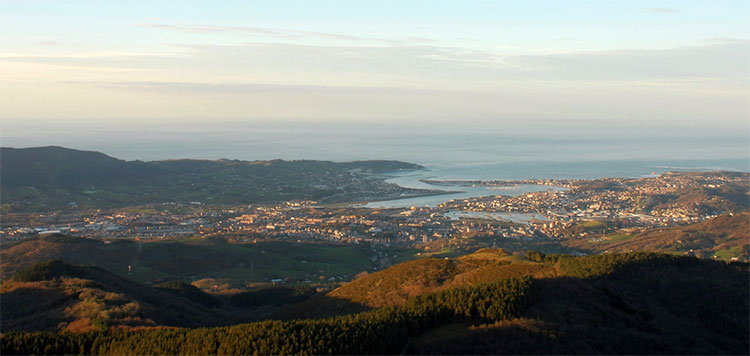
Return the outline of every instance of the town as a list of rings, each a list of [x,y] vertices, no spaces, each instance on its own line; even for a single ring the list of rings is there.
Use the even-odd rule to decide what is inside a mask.
[[[549,239],[582,238],[603,233],[608,229],[643,229],[658,226],[684,225],[745,209],[749,174],[714,172],[710,173],[667,173],[644,178],[607,178],[592,180],[540,180],[461,182],[491,186],[504,186],[518,184],[540,184],[566,188],[510,196],[496,195],[448,201],[434,207],[416,207],[389,209],[375,209],[352,206],[321,205],[314,201],[296,201],[277,204],[230,206],[205,205],[201,202],[171,203],[110,210],[80,211],[73,207],[48,214],[9,214],[4,217],[0,237],[4,240],[24,239],[33,236],[58,233],[100,239],[159,239],[181,236],[228,237],[240,242],[251,242],[260,239],[313,240],[355,244],[365,243],[416,247],[429,249],[433,241],[459,241],[476,237],[496,239]],[[575,229],[579,225],[607,227],[603,229]],[[438,186],[441,182],[430,182]]]

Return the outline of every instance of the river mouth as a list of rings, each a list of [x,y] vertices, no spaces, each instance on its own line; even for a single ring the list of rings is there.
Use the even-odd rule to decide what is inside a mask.
[[[443,190],[446,194],[435,194],[427,196],[411,197],[379,201],[372,201],[362,204],[355,204],[358,207],[388,209],[386,208],[436,207],[443,203],[453,200],[489,196],[515,196],[527,193],[551,190],[563,190],[567,188],[535,184],[517,184],[497,187],[463,183],[456,181],[441,181],[448,178],[429,170],[420,171],[398,172],[386,175],[386,182],[395,184],[405,188],[432,190]],[[441,182],[435,184],[429,182]]]

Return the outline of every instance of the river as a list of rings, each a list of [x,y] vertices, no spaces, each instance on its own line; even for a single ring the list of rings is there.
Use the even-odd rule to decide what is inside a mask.
[[[358,206],[370,208],[391,208],[420,207],[434,207],[440,204],[451,200],[487,196],[514,196],[526,193],[550,190],[563,190],[567,188],[532,184],[527,184],[499,187],[491,187],[475,185],[447,184],[434,185],[423,182],[422,179],[431,179],[435,180],[448,179],[440,175],[435,175],[436,171],[430,170],[423,170],[389,174],[386,182],[393,183],[406,188],[421,189],[428,189],[432,190],[436,189],[455,192],[446,194],[409,198],[370,202]]]

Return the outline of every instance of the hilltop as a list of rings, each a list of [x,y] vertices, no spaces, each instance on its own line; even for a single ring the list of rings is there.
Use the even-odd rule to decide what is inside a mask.
[[[458,286],[479,284],[505,278],[525,276],[542,277],[554,275],[554,269],[548,265],[544,265],[516,256],[511,255],[501,249],[486,248],[470,254],[454,258],[423,258],[405,262],[381,271],[364,275],[330,292],[327,296],[346,300],[371,307],[402,305],[410,298],[419,295]]]
[[[0,148],[0,192],[3,197],[3,212],[49,211],[72,207],[87,208],[105,208],[169,202],[199,202],[213,204],[273,203],[292,200],[312,200],[332,202],[363,200],[374,197],[382,198],[426,194],[426,191],[401,188],[370,174],[404,170],[423,169],[418,165],[404,162],[379,160],[347,162],[313,161],[308,160],[292,161],[274,160],[270,161],[210,160],[123,161],[98,152],[83,151],[52,146],[20,149],[4,147]]]

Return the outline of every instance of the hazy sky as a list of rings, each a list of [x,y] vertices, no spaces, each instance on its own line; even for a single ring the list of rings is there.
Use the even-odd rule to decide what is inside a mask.
[[[0,6],[0,117],[6,124],[44,120],[130,124],[220,120],[249,122],[322,121],[408,123],[457,121],[469,123],[503,125],[525,121],[594,122],[605,125],[622,123],[748,128],[750,105],[750,1],[315,1],[1,1]]]

